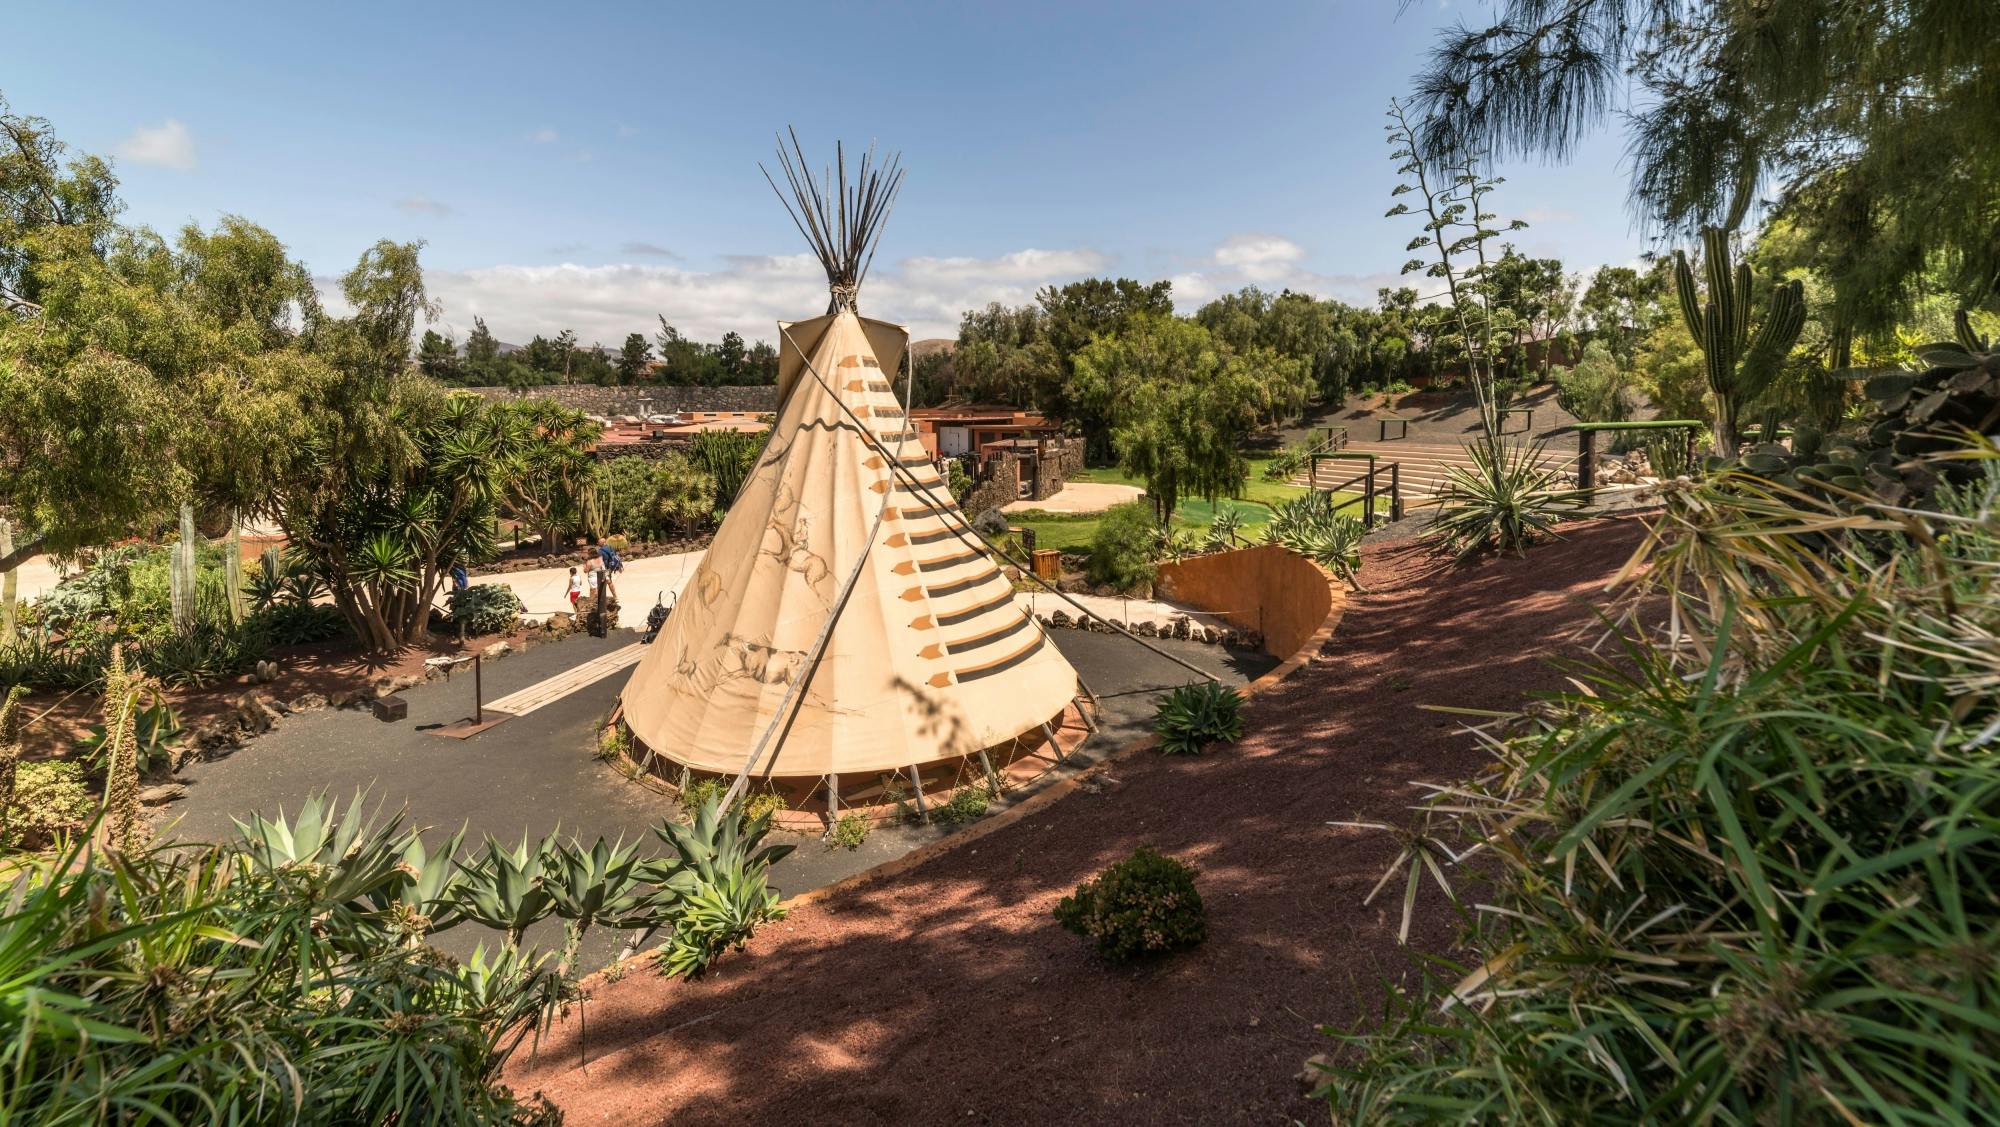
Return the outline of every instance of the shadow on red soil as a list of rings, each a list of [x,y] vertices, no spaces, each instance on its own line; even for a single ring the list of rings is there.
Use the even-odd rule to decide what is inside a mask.
[[[1259,1123],[1322,1119],[1296,1078],[1306,1057],[1331,1049],[1317,1024],[1361,1022],[1380,1011],[1382,983],[1410,974],[1415,961],[1396,941],[1400,903],[1361,904],[1395,850],[1388,835],[1325,825],[1335,819],[1404,821],[1422,792],[1415,782],[1465,778],[1484,758],[1451,718],[1418,707],[1516,708],[1526,693],[1562,687],[1550,662],[1597,636],[1593,607],[1643,531],[1629,519],[1577,526],[1561,544],[1455,571],[1413,543],[1370,548],[1358,594],[1323,656],[1253,702],[1246,738],[1234,748],[1186,759],[1144,754],[1114,766],[1104,783],[890,880],[844,888],[802,906],[698,984],[671,983],[639,963],[619,982],[592,981],[593,999],[530,1055],[518,1056],[505,1079],[522,1093],[543,1091],[576,1123]],[[1138,969],[1106,967],[1051,920],[1051,908],[1077,884],[1144,843],[1195,864],[1210,919],[1205,946]],[[1434,897],[1412,927],[1415,949],[1444,951],[1456,935],[1455,920]]]

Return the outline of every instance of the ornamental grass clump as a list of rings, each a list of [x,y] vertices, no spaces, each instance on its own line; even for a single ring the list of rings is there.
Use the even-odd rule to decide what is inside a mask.
[[[1391,993],[1385,1020],[1362,1030],[1330,1030],[1349,1050],[1328,1067],[1326,1094],[1337,1122],[1682,1123],[1952,1123],[1985,1121],[2000,1104],[2000,894],[2000,647],[2000,448],[1977,438],[1954,453],[1987,466],[1972,485],[1940,489],[1934,512],[1886,506],[1858,493],[1829,500],[1735,471],[1669,490],[1667,511],[1628,568],[1634,609],[1662,633],[1628,637],[1620,661],[1578,676],[1579,691],[1491,732],[1492,770],[1473,782],[1441,788],[1414,826],[1390,827],[1406,844],[1376,890],[1395,886],[1407,921],[1420,891],[1441,885],[1469,920],[1454,977]]]
[[[1199,754],[1212,742],[1236,742],[1242,736],[1244,725],[1241,710],[1244,697],[1237,689],[1214,682],[1199,682],[1174,688],[1162,701],[1156,715],[1156,732],[1160,750],[1168,754]]]
[[[1099,955],[1111,962],[1123,962],[1198,946],[1206,937],[1205,907],[1194,885],[1195,869],[1144,845],[1124,861],[1118,862],[1059,902],[1053,912],[1058,923],[1068,931],[1091,940]]]

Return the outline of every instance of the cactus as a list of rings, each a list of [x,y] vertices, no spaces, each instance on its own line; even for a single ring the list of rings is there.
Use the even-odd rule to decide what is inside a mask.
[[[16,685],[8,689],[0,706],[0,839],[4,839],[14,796],[17,768],[21,751],[21,699],[26,693],[26,686]]]
[[[12,644],[17,639],[18,568],[8,568],[0,578],[0,645]],[[12,522],[0,517],[0,555],[11,554],[14,548]]]
[[[176,633],[185,634],[193,630],[197,614],[195,530],[192,506],[184,503],[180,509],[180,539],[170,557],[170,597],[172,625]]]
[[[1796,280],[1775,285],[1760,327],[1751,333],[1753,279],[1747,264],[1732,264],[1728,232],[1710,227],[1702,232],[1708,302],[1702,303],[1693,272],[1683,251],[1675,254],[1676,291],[1688,329],[1704,355],[1707,381],[1717,403],[1714,428],[1715,454],[1733,458],[1740,444],[1739,417],[1742,409],[1769,386],[1804,327],[1805,311],[1802,284]]]
[[[106,762],[104,843],[108,848],[127,852],[140,842],[143,829],[139,816],[139,776],[137,732],[142,670],[127,672],[121,646],[113,645],[105,679],[104,701]]]
[[[225,585],[227,593],[227,602],[232,624],[242,624],[247,612],[241,552],[241,542],[238,518],[232,513],[229,530],[225,542]]]

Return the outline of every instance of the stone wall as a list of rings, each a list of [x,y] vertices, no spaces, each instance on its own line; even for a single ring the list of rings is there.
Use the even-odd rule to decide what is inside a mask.
[[[1220,615],[1236,627],[1261,633],[1265,652],[1287,661],[1321,629],[1331,612],[1334,598],[1328,575],[1308,559],[1277,545],[1266,545],[1159,564],[1155,594]]]
[[[1016,459],[1011,457],[989,459],[981,468],[985,476],[965,495],[960,508],[968,520],[975,520],[988,509],[999,507],[1017,500],[1020,486]]]
[[[476,387],[464,388],[490,399],[548,398],[585,413],[608,416],[642,413],[642,400],[645,413],[669,413],[735,411],[764,413],[777,411],[777,386],[771,385],[692,387],[652,385],[610,386],[585,385],[543,385],[524,388]]]

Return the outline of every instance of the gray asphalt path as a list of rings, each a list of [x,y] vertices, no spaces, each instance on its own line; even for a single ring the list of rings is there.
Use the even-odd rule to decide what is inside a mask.
[[[364,709],[325,709],[293,716],[224,759],[192,766],[183,775],[189,796],[168,809],[172,836],[187,840],[219,840],[234,834],[232,819],[294,811],[307,796],[324,791],[344,802],[358,791],[387,814],[400,810],[434,842],[463,825],[473,846],[489,834],[507,844],[559,830],[592,841],[598,836],[646,841],[647,852],[665,849],[651,837],[651,827],[677,812],[669,799],[624,779],[592,755],[594,731],[612,709],[630,671],[620,671],[557,702],[462,741],[429,734],[426,729],[471,715],[473,683],[469,671],[407,690],[408,720],[383,724]],[[1120,636],[1056,629],[1050,634],[1101,700],[1100,731],[1082,749],[1089,762],[1149,730],[1159,695],[1195,676]],[[773,882],[790,896],[877,865],[950,832],[940,827],[881,825],[855,850],[829,849],[813,836],[780,835],[799,847],[774,869]],[[637,640],[633,631],[618,631],[604,640],[577,635],[487,664],[483,672],[485,699],[496,699]],[[1276,664],[1266,654],[1156,639],[1153,643],[1238,685]],[[493,935],[463,924],[438,936],[439,945],[462,956]],[[614,956],[621,938],[606,932],[586,941],[584,965],[598,965]],[[530,941],[553,947],[561,942],[553,924],[530,933]],[[1015,802],[1036,788],[1011,795]]]

